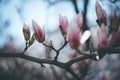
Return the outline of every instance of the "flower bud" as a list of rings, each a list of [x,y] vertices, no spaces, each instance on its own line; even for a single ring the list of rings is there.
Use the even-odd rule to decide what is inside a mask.
[[[30,30],[27,24],[24,23],[23,26],[23,32],[24,38],[27,42],[30,38]]]
[[[76,19],[77,19],[77,23],[78,23],[79,30],[81,30],[83,26],[83,16],[81,12],[79,12]]]
[[[108,41],[107,32],[104,24],[103,23],[99,29],[98,28],[97,35],[98,39],[97,44],[97,50],[99,51],[100,50],[104,50],[108,48]]]
[[[35,35],[34,33],[29,41],[29,46],[33,44],[35,40]]]
[[[79,31],[78,27],[76,23],[73,22],[75,21],[71,22],[68,28],[68,38],[69,44],[72,49],[77,49],[80,45],[80,38]]]
[[[97,17],[97,20],[96,20],[99,26],[103,23],[104,23],[106,27],[107,24],[107,21],[105,9],[104,11],[98,1],[96,1],[96,5],[95,5]]]
[[[37,41],[41,43],[45,41],[45,30],[44,29],[42,30],[38,24],[33,20],[32,23],[33,28],[35,33],[36,39]]]
[[[68,22],[67,18],[60,15],[59,17],[60,25],[60,29],[62,33],[62,35],[66,35],[67,34],[67,30]]]

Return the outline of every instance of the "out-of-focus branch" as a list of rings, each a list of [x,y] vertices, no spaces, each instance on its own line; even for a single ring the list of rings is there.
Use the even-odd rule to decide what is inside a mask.
[[[72,0],[72,2],[75,8],[76,13],[78,14],[79,12],[77,5],[77,1],[76,3],[77,0]]]
[[[84,12],[83,17],[83,32],[88,29],[88,27],[86,23],[87,21],[86,17],[87,13],[87,9],[89,1],[90,0],[84,0],[84,10],[83,14]]]
[[[31,61],[38,63],[42,64],[41,63],[49,64],[53,64],[62,68],[64,67],[64,63],[63,63],[53,60],[41,59],[34,57],[21,53],[12,53],[0,52],[0,57],[6,57],[7,58],[8,57],[21,58]]]
[[[73,59],[65,63],[54,60],[42,59],[30,56],[23,53],[12,53],[8,52],[10,53],[4,52],[0,52],[0,57],[10,58],[11,57],[17,58],[21,58],[31,61],[41,64],[49,64],[57,66],[65,70],[71,74],[75,79],[76,77],[76,80],[81,80],[81,77],[76,74],[71,68],[71,65],[80,61],[82,61],[88,59],[96,60],[96,57],[98,55],[94,52],[91,54],[87,52],[81,52],[81,53],[85,54],[81,56]],[[116,47],[118,48],[112,48],[111,50],[111,48],[107,50],[107,54],[120,54],[120,47]]]
[[[107,54],[120,54],[120,47],[115,47],[117,48],[110,48],[107,50]]]
[[[96,60],[96,54],[85,54],[85,55],[75,58],[67,62],[66,65],[70,66],[75,63],[81,61],[86,60],[84,59],[89,59]]]
[[[56,52],[55,60],[57,61],[61,48],[62,49],[68,44],[68,40],[67,42],[66,37],[64,37],[64,43],[59,49],[55,49],[53,45],[52,46],[52,42],[51,41],[51,45],[46,45],[48,44],[43,43],[43,45],[50,48]]]

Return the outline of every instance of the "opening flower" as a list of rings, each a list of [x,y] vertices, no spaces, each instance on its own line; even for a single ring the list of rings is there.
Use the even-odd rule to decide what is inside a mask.
[[[72,49],[77,49],[80,45],[80,38],[79,31],[77,30],[75,30],[71,28],[70,32],[68,34],[68,38],[69,44]]]
[[[91,33],[90,35],[90,31],[85,31],[82,36],[81,38],[80,33],[80,32],[82,28],[83,24],[83,18],[82,13],[80,13],[76,16],[78,17],[73,18],[68,27],[68,38],[69,44],[72,49],[74,49],[78,50],[80,46],[84,44],[86,40],[90,37]]]

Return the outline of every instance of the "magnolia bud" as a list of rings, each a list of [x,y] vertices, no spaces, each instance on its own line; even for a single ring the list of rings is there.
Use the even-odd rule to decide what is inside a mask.
[[[97,50],[101,50],[109,48],[108,47],[108,41],[107,32],[104,24],[102,24],[100,28],[99,28],[97,32],[98,40],[97,46]]]
[[[96,20],[99,26],[100,25],[103,23],[105,24],[103,25],[107,25],[107,21],[105,9],[104,11],[98,1],[96,1],[96,5],[95,5],[97,17],[97,20]]]
[[[72,49],[76,49],[80,46],[81,42],[80,44],[80,38],[79,31],[78,27],[72,24],[70,24],[68,28],[68,38],[69,44]]]
[[[83,25],[83,16],[81,12],[79,12],[77,16],[77,21],[79,29],[80,31],[82,29]]]
[[[23,32],[24,38],[27,42],[30,38],[30,31],[28,25],[24,23],[23,26]]]
[[[45,38],[45,30],[44,29],[42,30],[37,23],[33,20],[32,23],[33,28],[35,33],[36,39],[37,41],[41,43],[44,42]]]
[[[29,41],[29,46],[33,44],[35,40],[35,35],[34,33]]]
[[[67,34],[67,30],[68,22],[67,18],[60,15],[59,17],[60,25],[60,29],[62,33],[62,35],[66,35]]]

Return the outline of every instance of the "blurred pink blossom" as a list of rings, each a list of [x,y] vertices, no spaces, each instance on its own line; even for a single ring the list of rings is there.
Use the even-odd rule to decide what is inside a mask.
[[[60,15],[59,18],[60,24],[60,28],[63,34],[67,34],[68,21],[67,18]]]
[[[108,47],[108,42],[107,31],[104,24],[103,23],[99,29],[98,28],[97,34],[98,38],[97,45],[97,50],[107,49]]]
[[[83,26],[83,16],[81,12],[79,12],[76,19],[78,24],[79,30],[81,30]]]
[[[76,49],[80,46],[81,42],[80,44],[80,38],[78,26],[75,22],[74,24],[74,21],[70,23],[68,29],[68,38],[69,44],[72,49]]]
[[[32,21],[32,25],[36,36],[36,40],[41,43],[45,40],[45,30],[44,29],[42,30],[40,26],[33,20]]]
[[[104,22],[106,26],[107,22],[106,14],[105,10],[103,10],[99,2],[97,1],[96,0],[96,5],[95,5],[97,17],[98,24],[99,24],[100,26],[101,22]]]
[[[68,35],[68,38],[69,44],[72,49],[76,49],[77,50],[80,46],[84,44],[87,39],[89,38],[91,34],[90,35],[90,31],[85,31],[82,36],[81,38],[80,31],[82,30],[83,24],[83,16],[81,12],[76,16],[78,17],[73,18],[68,26],[68,33],[67,31]]]

